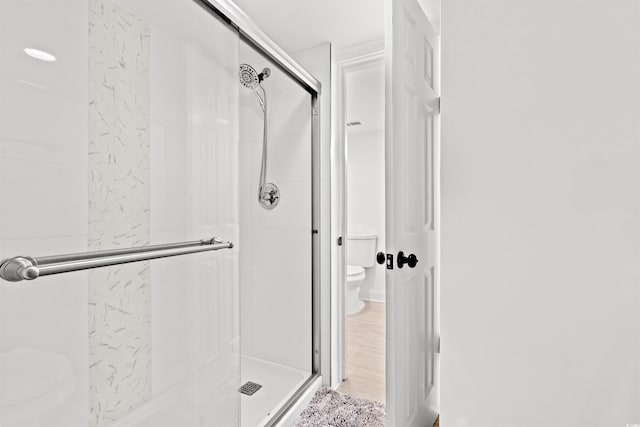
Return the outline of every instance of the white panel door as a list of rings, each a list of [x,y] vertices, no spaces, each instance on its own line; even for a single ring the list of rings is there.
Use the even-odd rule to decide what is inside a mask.
[[[439,407],[438,363],[436,358],[438,338],[437,326],[438,300],[436,279],[438,264],[438,224],[437,123],[439,111],[438,40],[436,33],[416,0],[395,0],[387,2],[387,16],[386,53],[387,57],[386,98],[386,222],[387,254],[393,256],[393,269],[387,269],[386,280],[387,308],[387,411],[388,425],[398,427],[431,426],[435,420]],[[403,252],[410,262],[403,265],[399,252]],[[411,268],[411,254],[419,261]]]

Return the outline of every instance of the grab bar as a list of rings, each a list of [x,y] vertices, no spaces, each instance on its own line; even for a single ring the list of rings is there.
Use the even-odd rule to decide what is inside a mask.
[[[40,257],[18,256],[0,261],[0,278],[13,282],[25,280],[33,280],[39,277],[82,270],[162,258],[188,254],[229,248],[233,248],[233,243],[216,238],[202,240],[160,245],[154,245],[122,249],[118,249]]]

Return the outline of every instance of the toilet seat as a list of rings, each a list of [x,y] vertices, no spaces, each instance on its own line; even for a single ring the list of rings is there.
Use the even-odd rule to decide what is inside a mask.
[[[349,281],[358,280],[365,277],[365,271],[363,267],[357,266],[348,265],[347,268],[347,280]]]

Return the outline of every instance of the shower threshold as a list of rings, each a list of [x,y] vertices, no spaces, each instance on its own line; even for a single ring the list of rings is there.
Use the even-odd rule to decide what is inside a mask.
[[[252,395],[241,394],[241,427],[255,427],[264,426],[272,417],[293,395],[305,382],[310,377],[310,372],[243,355],[241,361],[241,383],[252,382],[262,385],[259,391]]]

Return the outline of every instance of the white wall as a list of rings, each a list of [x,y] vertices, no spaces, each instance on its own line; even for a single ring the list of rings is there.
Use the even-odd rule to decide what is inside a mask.
[[[347,234],[358,233],[374,233],[378,235],[377,250],[385,251],[385,143],[384,138],[385,104],[385,73],[383,60],[357,66],[347,72],[344,84],[346,97],[346,122],[360,121],[361,125],[346,127],[347,189]],[[385,301],[385,266],[374,262],[375,253],[371,253],[374,265],[366,270],[366,277],[359,294],[364,300]],[[352,58],[363,54],[362,49],[376,49],[374,42],[352,47]],[[345,248],[348,255],[350,249],[348,240]],[[357,48],[360,52],[354,53]]]
[[[347,130],[347,182],[348,186],[347,197],[347,226],[348,234],[359,233],[374,233],[378,235],[377,250],[385,251],[385,187],[384,130],[377,130],[365,132]],[[361,299],[385,302],[385,266],[377,264],[372,253],[373,267],[366,268],[366,277],[361,287],[360,294]],[[347,243],[347,254],[350,249]]]
[[[639,79],[640,73],[640,5],[635,1],[452,1],[443,1],[442,40],[442,166],[441,425],[446,426],[614,427],[640,423],[640,267],[640,127]]]

